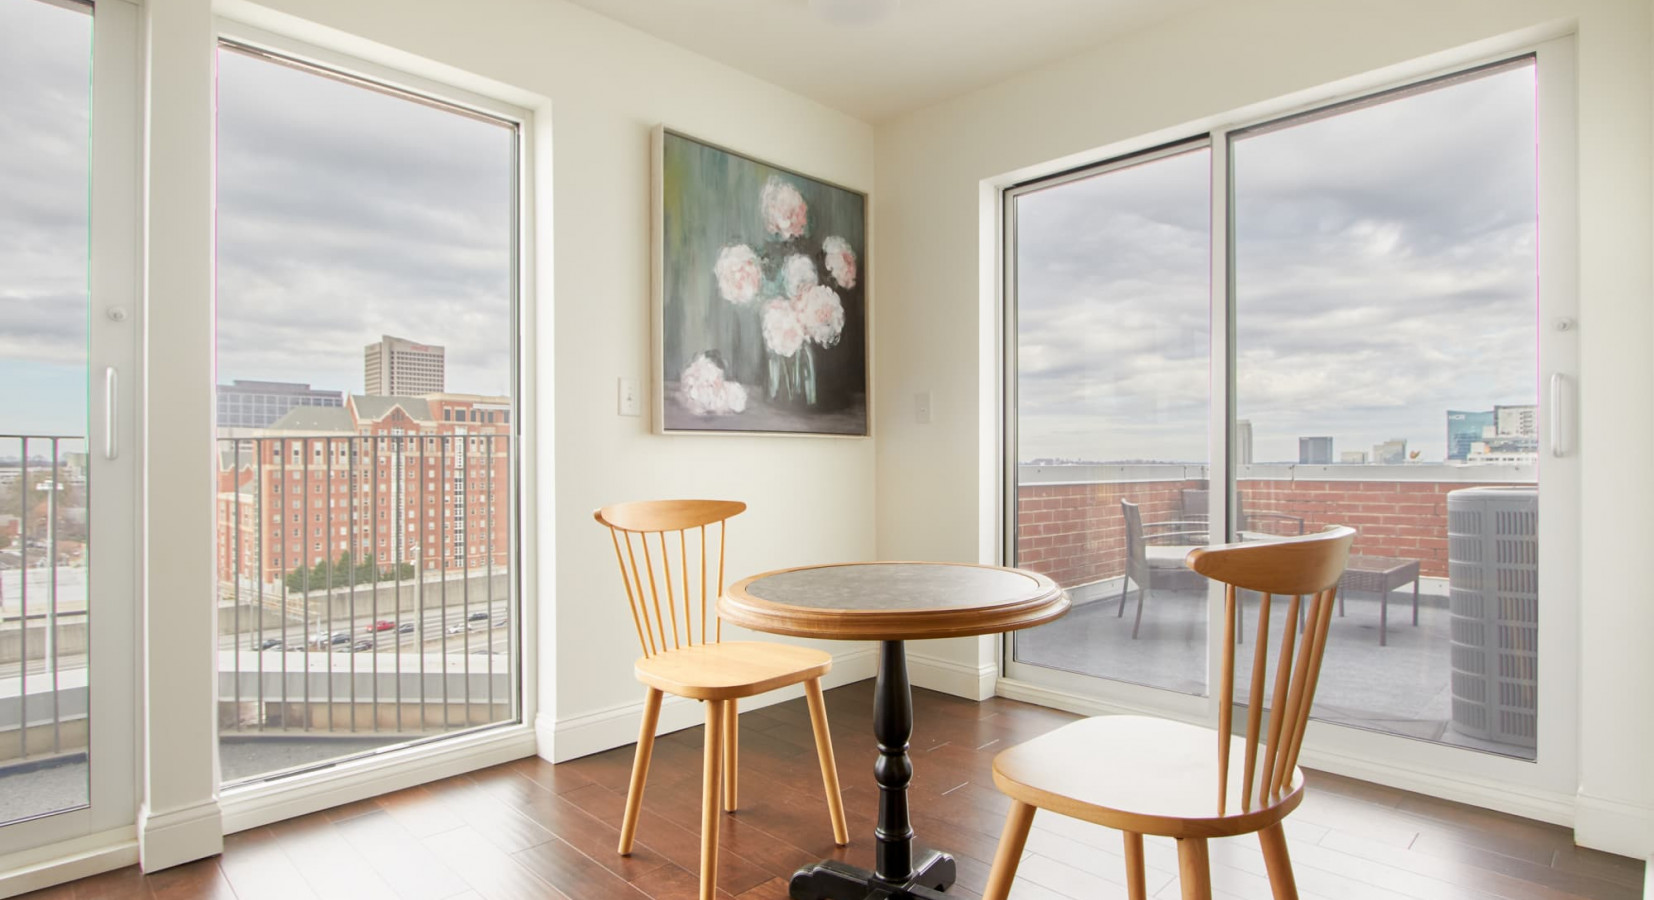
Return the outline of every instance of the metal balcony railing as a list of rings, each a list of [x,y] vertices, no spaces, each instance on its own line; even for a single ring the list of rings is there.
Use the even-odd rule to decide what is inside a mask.
[[[465,433],[231,437],[219,439],[218,547],[219,703],[221,736],[364,736],[413,739],[516,719],[519,621],[516,600],[512,437],[504,430],[480,433]]]
[[[84,440],[81,436],[0,434],[0,766],[85,752],[88,745],[86,690],[88,619],[86,564],[87,515]]]

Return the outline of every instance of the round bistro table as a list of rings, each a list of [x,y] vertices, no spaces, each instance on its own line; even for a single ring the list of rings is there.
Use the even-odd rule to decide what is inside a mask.
[[[878,562],[803,567],[754,575],[730,586],[717,601],[721,619],[763,632],[824,639],[880,641],[880,660],[874,695],[873,728],[880,754],[873,769],[880,796],[873,872],[831,859],[808,865],[793,874],[789,894],[796,900],[861,900],[875,898],[947,898],[941,892],[953,884],[957,872],[952,855],[934,849],[915,854],[907,793],[913,770],[908,750],[914,724],[904,644],[906,640],[981,635],[1030,627],[1054,620],[1070,608],[1068,595],[1046,576],[1024,570],[980,565],[920,562]]]

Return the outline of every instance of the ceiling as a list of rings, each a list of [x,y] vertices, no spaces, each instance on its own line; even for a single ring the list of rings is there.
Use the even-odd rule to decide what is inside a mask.
[[[999,81],[1194,7],[1203,0],[903,0],[894,14],[872,24],[852,26],[829,24],[810,11],[807,0],[571,0],[584,7],[872,123]]]

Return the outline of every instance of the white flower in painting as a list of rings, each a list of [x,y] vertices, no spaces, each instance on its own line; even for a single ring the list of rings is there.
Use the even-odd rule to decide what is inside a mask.
[[[726,301],[737,304],[746,304],[755,299],[762,281],[762,273],[759,258],[749,246],[743,244],[726,246],[720,251],[714,270],[721,295]]]
[[[736,381],[726,381],[724,385],[725,397],[725,406],[730,413],[743,413],[747,403],[747,393],[745,387]]]
[[[809,289],[803,296],[802,311],[800,315],[804,328],[810,339],[825,348],[836,345],[844,328],[845,316],[843,306],[837,293],[824,284]]]
[[[797,300],[804,292],[818,284],[818,274],[814,263],[808,256],[795,254],[787,257],[783,264],[782,273],[785,292],[788,299]]]
[[[768,231],[785,239],[799,237],[804,233],[807,219],[807,207],[799,191],[789,182],[778,176],[771,176],[762,190],[761,199],[762,216]]]
[[[782,357],[792,357],[799,349],[806,337],[804,326],[792,304],[783,300],[774,300],[767,304],[763,313],[762,332],[766,345],[771,352]]]
[[[823,250],[828,271],[836,283],[841,287],[846,289],[855,288],[857,277],[857,263],[855,255],[846,239],[836,236],[830,236],[823,241]]]
[[[727,413],[739,413],[745,410],[747,400],[745,388],[736,382],[726,381],[723,368],[706,354],[702,352],[683,370],[679,380],[679,395],[685,406],[693,415],[706,416]]]

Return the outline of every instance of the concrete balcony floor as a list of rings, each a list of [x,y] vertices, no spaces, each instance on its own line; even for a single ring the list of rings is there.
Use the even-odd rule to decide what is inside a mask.
[[[1413,626],[1411,586],[1390,593],[1387,645],[1379,644],[1380,605],[1376,593],[1349,593],[1345,598],[1345,615],[1333,618],[1313,712],[1317,718],[1362,728],[1526,758],[1533,757],[1533,749],[1488,742],[1460,734],[1451,727],[1450,625],[1443,582],[1425,578],[1420,597],[1419,625]],[[1145,598],[1140,635],[1134,640],[1131,634],[1138,594],[1134,584],[1121,617],[1119,578],[1075,589],[1076,607],[1060,621],[1015,635],[1014,658],[1022,663],[1193,694],[1206,694],[1207,642],[1207,591],[1156,589]],[[1254,594],[1245,599],[1245,642],[1236,647],[1237,698],[1245,701],[1259,611]],[[1273,609],[1270,643],[1270,685],[1287,609],[1278,598]]]

